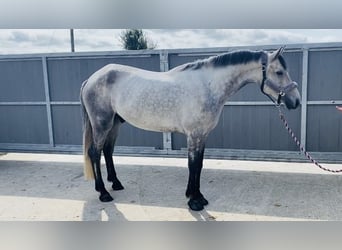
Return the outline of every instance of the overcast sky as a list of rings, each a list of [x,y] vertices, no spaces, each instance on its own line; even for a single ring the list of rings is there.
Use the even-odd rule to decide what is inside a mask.
[[[157,44],[157,49],[196,48],[237,46],[282,44],[305,43],[338,42],[342,42],[342,29],[327,29],[323,30],[317,29],[260,29],[144,29],[145,33],[153,42]],[[67,29],[59,29],[55,30],[49,29],[2,29],[0,32],[0,54],[36,53],[59,52],[66,52],[70,51],[70,31]],[[97,29],[93,30],[85,29],[77,29],[74,31],[75,37],[75,47],[76,51],[104,51],[123,50],[119,40],[119,35],[124,30],[116,29]]]

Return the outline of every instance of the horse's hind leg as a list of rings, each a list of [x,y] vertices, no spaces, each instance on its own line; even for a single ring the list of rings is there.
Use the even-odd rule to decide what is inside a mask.
[[[108,175],[107,180],[113,182],[112,186],[113,190],[120,190],[124,189],[124,188],[121,183],[117,177],[113,161],[113,154],[115,142],[118,135],[118,131],[121,124],[121,122],[118,116],[115,116],[113,126],[109,133],[108,133],[105,144],[104,143],[103,151],[106,163],[107,171]]]
[[[101,173],[101,162],[100,164],[101,156],[101,148],[95,145],[97,144],[94,143],[93,142],[88,151],[88,154],[91,160],[93,168],[95,179],[95,190],[99,192],[100,193],[99,200],[103,202],[108,202],[114,200],[105,188]]]
[[[106,189],[102,178],[101,169],[101,153],[103,149],[107,136],[113,123],[113,119],[111,115],[105,116],[100,119],[95,120],[93,123],[93,140],[90,147],[89,146],[88,154],[91,160],[94,173],[95,177],[95,190],[100,193],[99,199],[103,202],[108,202],[113,200],[113,199]]]

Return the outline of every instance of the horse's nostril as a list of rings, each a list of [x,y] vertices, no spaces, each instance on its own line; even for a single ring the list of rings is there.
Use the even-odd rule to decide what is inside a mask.
[[[284,99],[287,108],[290,109],[296,109],[300,104],[301,103],[299,98],[294,99],[286,98],[286,95],[285,97],[285,101]]]

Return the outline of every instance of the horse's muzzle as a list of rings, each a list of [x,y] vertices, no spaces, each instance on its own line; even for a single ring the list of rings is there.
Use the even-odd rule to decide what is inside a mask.
[[[300,104],[301,103],[300,98],[294,98],[288,97],[286,94],[284,97],[284,102],[287,108],[290,109],[296,109]]]

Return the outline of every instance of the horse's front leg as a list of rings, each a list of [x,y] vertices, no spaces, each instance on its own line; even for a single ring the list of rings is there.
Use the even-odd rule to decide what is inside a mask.
[[[190,209],[195,211],[199,211],[203,209],[205,205],[208,205],[208,201],[204,197],[200,191],[200,180],[201,172],[203,165],[203,159],[205,144],[204,146],[205,138],[194,138],[188,137],[188,158],[189,178],[186,193],[186,195],[189,199],[188,204]]]

